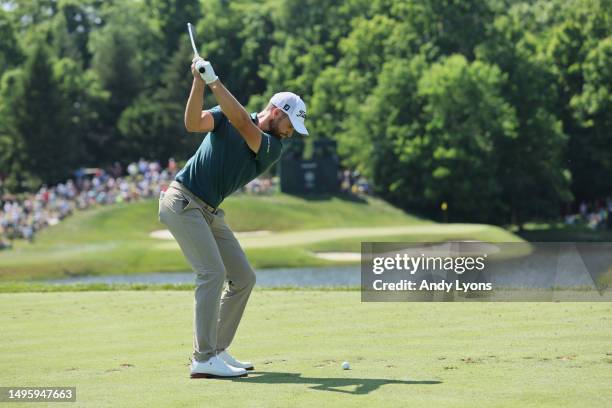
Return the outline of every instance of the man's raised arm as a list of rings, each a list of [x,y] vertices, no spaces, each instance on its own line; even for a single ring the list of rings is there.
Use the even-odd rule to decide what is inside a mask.
[[[189,97],[186,105],[184,117],[184,124],[188,132],[210,132],[214,127],[214,119],[210,112],[202,110],[205,90],[205,83],[199,72],[195,69],[195,62],[191,67],[192,73],[194,77]]]
[[[261,131],[252,121],[247,111],[235,98],[220,81],[216,75],[209,61],[205,61],[204,67],[205,72],[202,77],[213,93],[224,114],[239,132],[249,147],[253,152],[257,153],[261,144],[262,136]]]

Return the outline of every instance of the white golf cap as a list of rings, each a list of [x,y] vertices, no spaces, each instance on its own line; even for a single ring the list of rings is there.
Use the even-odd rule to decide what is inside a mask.
[[[304,123],[306,116],[306,105],[299,96],[291,92],[281,92],[276,94],[271,98],[270,103],[284,111],[289,117],[293,127],[297,132],[304,135],[309,135]]]

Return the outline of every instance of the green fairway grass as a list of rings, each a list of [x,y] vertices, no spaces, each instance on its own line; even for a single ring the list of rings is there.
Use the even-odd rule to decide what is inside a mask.
[[[514,226],[510,229],[526,240],[537,242],[608,242],[612,241],[612,230],[599,229],[595,230],[585,225],[567,225],[563,223],[527,223],[521,232]]]
[[[361,303],[358,291],[303,291],[255,290],[230,352],[239,358],[252,361],[257,369],[246,378],[231,380],[189,380],[187,363],[192,349],[192,291],[131,291],[0,294],[1,359],[0,384],[15,386],[76,386],[78,407],[176,407],[180,406],[249,407],[326,406],[343,407],[557,407],[610,406],[612,399],[611,303]],[[339,365],[348,360],[352,368],[344,372]]]
[[[240,238],[254,268],[280,267],[321,266],[342,263],[318,258],[312,253],[317,250],[334,251],[348,250],[358,251],[359,242],[368,240],[443,241],[453,239],[472,239],[500,242],[518,240],[515,235],[497,227],[478,224],[438,224],[411,216],[378,199],[370,198],[358,201],[336,197],[324,199],[307,199],[281,194],[269,196],[231,196],[223,206],[226,212],[226,220],[235,231],[268,230],[272,235]],[[150,232],[166,228],[157,219],[158,203],[156,199],[136,203],[96,208],[77,213],[56,226],[48,228],[38,234],[34,244],[16,240],[14,249],[0,252],[0,281],[25,280],[83,275],[94,275],[173,271],[185,271],[190,269],[175,241],[150,238]]]

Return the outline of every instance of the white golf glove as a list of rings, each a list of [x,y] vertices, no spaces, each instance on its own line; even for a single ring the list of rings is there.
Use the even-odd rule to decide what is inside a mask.
[[[210,84],[218,79],[218,77],[215,73],[213,68],[210,62],[202,59],[198,59],[195,63],[196,68],[200,74],[201,78],[205,81],[206,84]]]

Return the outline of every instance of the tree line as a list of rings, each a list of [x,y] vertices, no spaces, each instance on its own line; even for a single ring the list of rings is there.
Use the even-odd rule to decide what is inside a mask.
[[[185,133],[182,116],[191,81],[189,67],[192,53],[185,29],[187,20],[196,24],[202,55],[210,59],[225,85],[252,111],[261,109],[273,93],[287,89],[303,96],[308,106],[308,125],[313,138],[328,137],[336,140],[343,163],[367,176],[380,196],[405,209],[434,217],[440,215],[440,203],[447,202],[450,220],[504,223],[556,217],[569,203],[605,199],[612,193],[612,0],[391,0],[307,1],[145,0],[139,1],[63,0],[0,1],[0,175],[7,190],[18,191],[66,179],[77,166],[95,166],[143,159],[187,158],[202,138]]]

